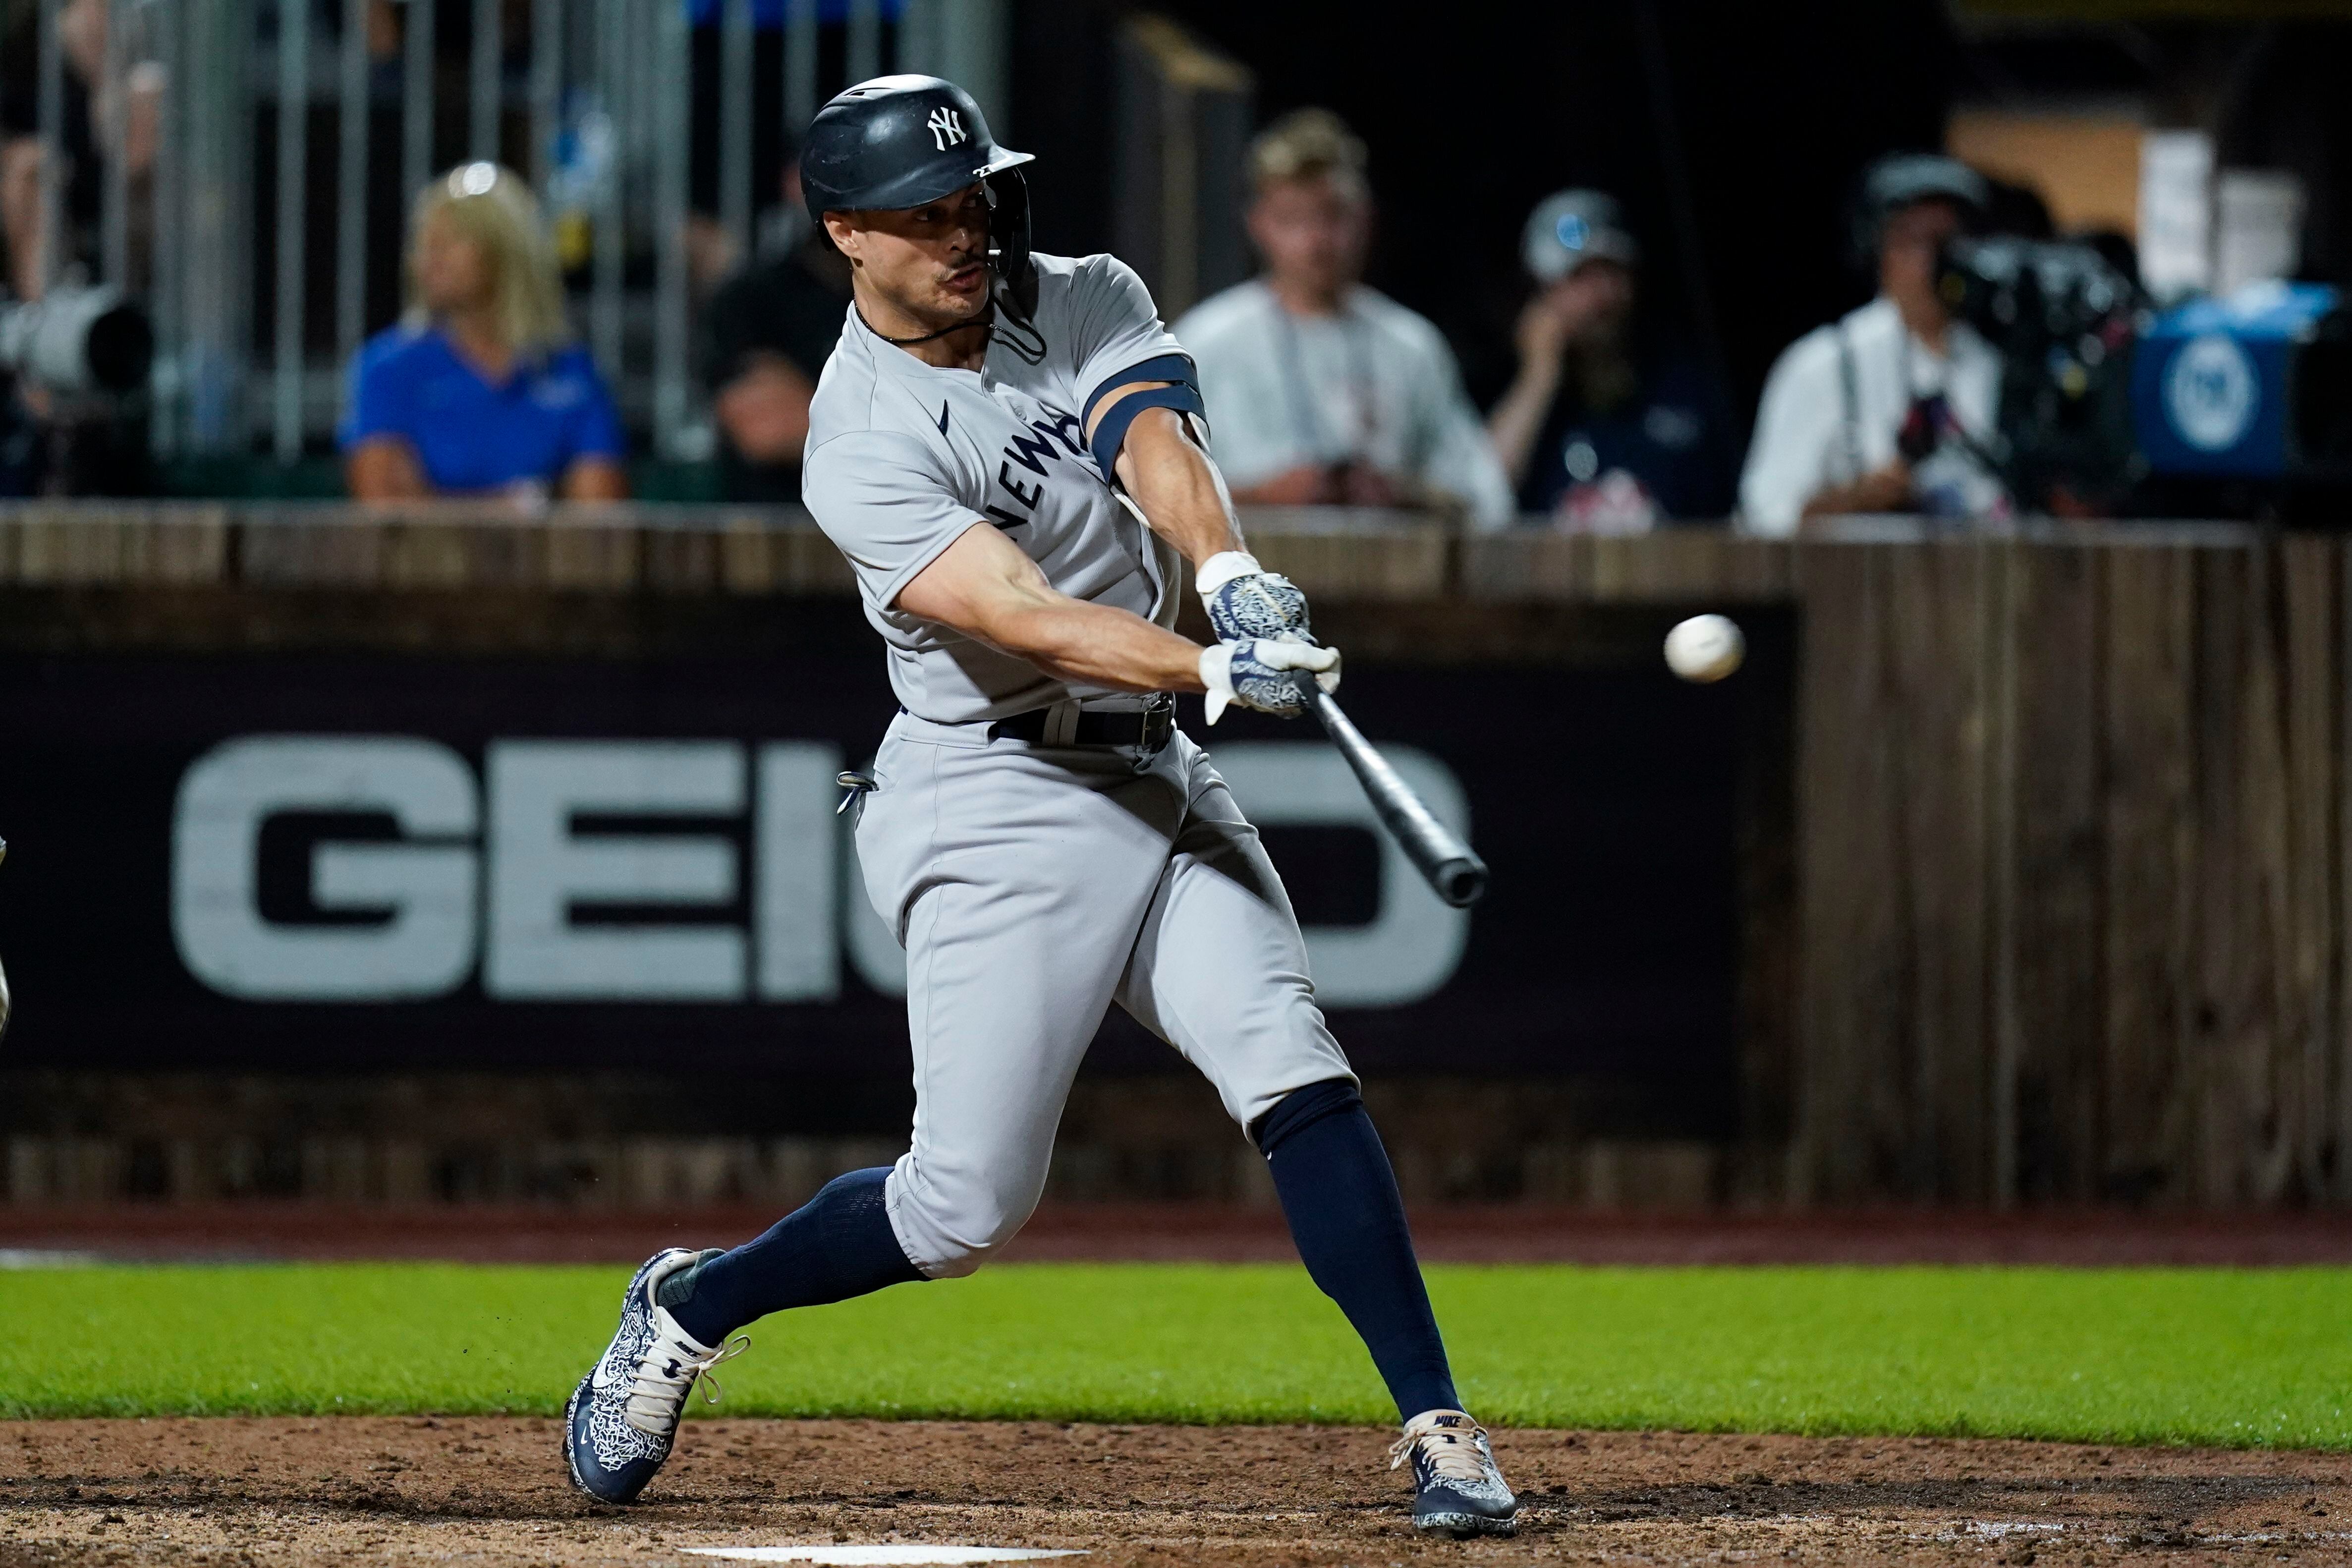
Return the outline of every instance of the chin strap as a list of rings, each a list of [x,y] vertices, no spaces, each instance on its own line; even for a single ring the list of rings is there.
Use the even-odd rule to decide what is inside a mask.
[[[861,325],[877,338],[894,346],[909,347],[977,327],[982,330],[984,342],[997,341],[1000,318],[1006,328],[1003,340],[1016,355],[1032,365],[1041,363],[1046,348],[1041,334],[1013,309],[1001,309],[993,289],[983,310],[970,320],[919,335],[901,338],[881,333],[863,316],[862,309],[852,303]]]
[[[982,312],[973,318],[923,334],[907,337],[892,337],[873,328],[864,316],[861,309],[853,304],[862,325],[871,333],[885,342],[902,347],[910,346],[932,341],[976,327],[982,328],[987,337],[993,338],[995,305],[992,297]]]

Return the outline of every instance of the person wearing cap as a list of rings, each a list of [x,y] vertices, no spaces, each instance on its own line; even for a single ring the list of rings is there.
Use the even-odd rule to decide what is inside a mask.
[[[407,266],[410,306],[403,320],[368,341],[353,359],[339,434],[350,493],[362,501],[407,501],[446,496],[497,497],[530,509],[551,500],[613,500],[627,496],[626,437],[590,353],[570,338],[557,265],[532,192],[515,172],[486,161],[459,165],[420,191],[414,208]]]
[[[1985,452],[1996,430],[2002,360],[1996,349],[1953,315],[1935,288],[1937,252],[1947,241],[1982,222],[1990,193],[1983,176],[1950,157],[1915,153],[1882,158],[1866,172],[1853,216],[1853,258],[1877,282],[1876,297],[1834,323],[1817,329],[1784,351],[1767,380],[1740,488],[1741,523],[1752,533],[1785,537],[1813,519],[1853,513],[1918,513],[1950,519],[1999,517],[2013,510],[2005,486]]]
[[[1252,142],[1247,163],[1255,194],[1245,221],[1265,271],[1199,304],[1174,323],[1174,333],[1196,362],[1218,461],[1238,501],[1278,505],[1437,506],[1461,509],[1477,527],[1503,527],[1513,516],[1513,497],[1462,385],[1454,353],[1431,321],[1360,282],[1373,219],[1362,142],[1330,110],[1302,108],[1275,121]]]
[[[1719,519],[1730,510],[1735,446],[1727,400],[1717,382],[1689,357],[1639,342],[1635,328],[1640,250],[1612,196],[1591,190],[1566,190],[1549,197],[1531,213],[1523,236],[1523,262],[1538,289],[1517,321],[1518,374],[1486,419],[1490,441],[1517,489],[1520,513],[1551,516],[1568,527],[1633,531],[1665,519]]]

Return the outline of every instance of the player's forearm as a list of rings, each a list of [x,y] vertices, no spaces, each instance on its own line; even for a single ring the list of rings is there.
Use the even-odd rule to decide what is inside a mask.
[[[1181,416],[1168,408],[1150,408],[1138,416],[1127,434],[1115,469],[1151,530],[1195,564],[1223,552],[1244,548],[1223,481],[1212,458],[1185,434]]]
[[[1054,599],[1003,617],[989,627],[986,639],[1058,679],[1074,683],[1138,692],[1171,690],[1198,693],[1204,689],[1200,672],[1201,646],[1128,611],[1055,595]]]

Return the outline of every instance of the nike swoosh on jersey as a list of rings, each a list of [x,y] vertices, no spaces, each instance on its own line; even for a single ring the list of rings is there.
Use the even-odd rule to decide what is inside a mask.
[[[947,433],[949,422],[950,409],[950,404],[943,402],[938,422],[938,427],[943,436]]]

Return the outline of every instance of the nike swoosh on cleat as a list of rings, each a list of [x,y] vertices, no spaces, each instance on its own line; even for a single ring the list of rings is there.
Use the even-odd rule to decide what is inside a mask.
[[[619,1371],[613,1363],[612,1347],[608,1347],[606,1352],[597,1361],[592,1371],[590,1381],[592,1388],[601,1392],[625,1381]]]
[[[949,422],[950,405],[943,401],[941,411],[938,422],[938,427],[943,436],[947,433]]]

